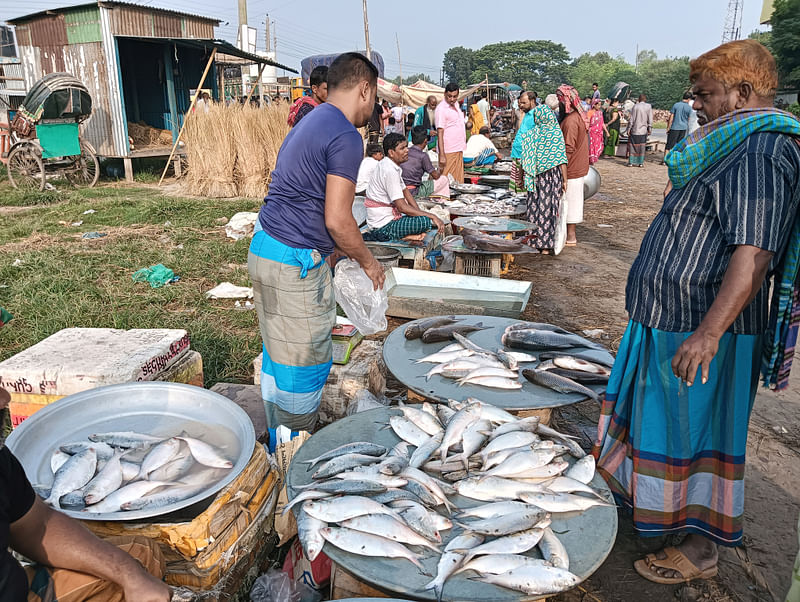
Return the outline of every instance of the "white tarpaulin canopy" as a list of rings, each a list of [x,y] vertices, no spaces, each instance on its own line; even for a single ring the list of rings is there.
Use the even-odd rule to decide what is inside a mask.
[[[444,96],[444,88],[431,83],[419,80],[413,84],[401,86],[379,78],[378,81],[378,96],[394,104],[402,104],[415,109],[425,104],[429,95],[433,95],[440,99]],[[487,84],[483,82],[467,89],[460,90],[459,97],[459,101],[465,97],[473,94],[478,90]]]

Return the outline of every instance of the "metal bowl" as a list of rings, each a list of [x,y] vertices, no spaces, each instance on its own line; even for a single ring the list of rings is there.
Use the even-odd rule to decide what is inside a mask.
[[[584,199],[588,199],[595,195],[599,190],[601,186],[601,177],[599,172],[592,166],[590,166],[588,174],[584,177]]]
[[[467,183],[458,183],[451,185],[451,189],[459,193],[467,193],[480,194],[489,191],[491,187],[486,185]]]
[[[194,386],[164,382],[135,382],[108,386],[73,394],[43,408],[21,423],[7,439],[6,444],[21,463],[29,480],[34,484],[50,487],[53,477],[50,467],[50,455],[59,446],[69,441],[85,440],[91,433],[117,431],[134,431],[160,436],[172,436],[183,431],[220,448],[234,464],[222,479],[195,496],[160,508],[108,513],[93,513],[63,510],[65,514],[84,520],[118,521],[140,519],[167,514],[200,502],[221,490],[238,476],[250,460],[255,443],[254,427],[248,415],[236,404],[219,394]]]

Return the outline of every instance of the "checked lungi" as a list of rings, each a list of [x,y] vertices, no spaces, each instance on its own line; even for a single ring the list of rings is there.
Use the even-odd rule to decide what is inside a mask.
[[[269,429],[282,425],[294,430],[314,431],[322,392],[332,365],[332,346],[331,331],[335,324],[336,310],[331,270],[319,251],[289,247],[260,230],[254,233],[248,257],[248,269],[251,277],[263,346],[263,357],[261,373],[261,389]]]
[[[433,223],[429,217],[425,216],[404,216],[392,221],[380,228],[363,233],[364,240],[371,241],[385,242],[395,240],[399,240],[407,236],[426,232],[432,229]]]
[[[708,383],[702,384],[699,376],[691,387],[678,380],[671,370],[671,361],[681,344],[692,333],[664,332],[631,321],[621,343],[601,409],[597,438],[593,452],[598,459],[598,470],[608,483],[617,501],[632,511],[635,529],[643,536],[658,536],[673,533],[693,533],[702,535],[721,545],[736,546],[742,542],[745,457],[749,418],[758,385],[763,336],[727,333],[720,339],[718,352],[710,364]]]
[[[628,138],[628,156],[629,164],[634,165],[643,165],[645,161],[647,137],[647,134],[636,135],[632,134]]]

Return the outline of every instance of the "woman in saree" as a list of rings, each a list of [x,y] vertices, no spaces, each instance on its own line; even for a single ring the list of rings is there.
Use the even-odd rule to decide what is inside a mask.
[[[604,122],[604,115],[601,107],[602,102],[599,98],[592,101],[591,109],[588,111],[589,125],[589,159],[590,165],[596,163],[604,149],[604,133],[608,136],[608,130]]]

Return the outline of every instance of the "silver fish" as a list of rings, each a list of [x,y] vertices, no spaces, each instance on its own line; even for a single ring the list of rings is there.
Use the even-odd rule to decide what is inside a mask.
[[[421,429],[411,421],[403,416],[396,415],[389,418],[390,427],[399,438],[417,447],[419,447],[427,441],[430,435]]]
[[[223,469],[207,467],[196,471],[193,470],[183,476],[178,483],[185,485],[198,485],[202,484],[209,485],[217,482],[225,475],[227,471]]]
[[[524,446],[508,448],[492,453],[489,457],[486,463],[482,464],[482,470],[487,471],[492,468],[499,465],[512,455],[523,452],[530,451],[533,449],[533,445],[524,445]],[[480,458],[480,454],[476,454],[476,458]],[[535,442],[534,446],[542,442]]]
[[[456,574],[470,570],[474,571],[480,574],[501,574],[518,567],[526,565],[542,566],[540,565],[550,564],[545,560],[517,554],[493,554],[474,558],[468,563],[461,566],[454,574]]]
[[[528,483],[506,478],[491,476],[485,477],[472,477],[461,481],[456,484],[456,489],[460,495],[473,499],[490,502],[494,501],[513,500],[518,498],[527,501],[522,498],[522,493],[526,492],[535,493],[547,491],[544,485],[536,483]]]
[[[401,543],[425,547],[439,553],[441,549],[408,527],[405,523],[387,515],[365,515],[343,521],[340,526],[347,528],[375,535]]]
[[[537,482],[560,475],[566,471],[569,467],[569,463],[562,461],[555,461],[551,463],[537,468],[528,469],[508,476],[509,478],[525,482]]]
[[[445,351],[440,351],[429,355],[415,361],[415,363],[431,363],[438,364],[445,363],[472,356],[474,352],[463,347],[457,350]]]
[[[59,449],[55,449],[51,455],[50,465],[51,471],[55,474],[58,470],[71,456],[71,455],[64,452]]]
[[[569,570],[569,557],[566,549],[550,527],[546,527],[542,539],[538,545],[544,559],[554,566],[560,568]]]
[[[446,547],[437,565],[437,574],[435,578],[423,587],[425,591],[433,589],[437,597],[437,601],[441,602],[445,582],[455,571],[459,567],[463,560],[465,555],[464,550],[468,550],[482,544],[484,537],[478,534],[466,533],[453,538]],[[462,550],[458,552],[453,550]]]
[[[408,466],[402,471],[401,476],[407,479],[416,481],[424,486],[450,511],[453,507],[447,498],[437,480],[428,475],[419,469]]]
[[[182,436],[176,438],[182,440],[187,444],[192,455],[197,462],[206,466],[218,468],[231,468],[233,463],[220,455],[216,449],[207,443],[191,437]]]
[[[292,499],[288,504],[286,504],[281,513],[281,517],[286,514],[296,505],[304,502],[308,500],[315,500],[330,497],[330,493],[325,492],[314,489],[308,489],[303,491]]]
[[[161,508],[189,498],[199,493],[206,488],[203,486],[191,485],[182,485],[178,486],[172,486],[163,491],[146,495],[138,499],[129,501],[120,505],[121,510],[126,511]]]
[[[138,449],[145,448],[164,440],[167,437],[156,437],[130,431],[120,432],[97,433],[89,435],[90,440],[96,442],[103,442],[115,447],[131,448]]]
[[[400,500],[410,500],[418,503],[422,503],[419,497],[406,489],[388,489],[384,492],[373,495],[370,497],[377,502],[383,504],[390,504],[393,502]]]
[[[422,405],[422,410],[428,413],[432,416],[438,420],[438,418],[436,410],[433,404],[429,402],[425,401]]]
[[[425,443],[415,449],[409,461],[409,466],[416,468],[422,466],[439,447],[443,439],[444,431],[442,430],[429,438]]]
[[[491,454],[505,449],[514,448],[531,445],[540,439],[535,434],[525,431],[514,431],[497,437],[484,447],[480,454],[484,464]]]
[[[479,377],[493,376],[497,377],[514,379],[518,377],[518,372],[504,367],[503,368],[489,367],[482,367],[470,372],[462,379],[457,383],[460,385],[467,383],[472,380]]]
[[[337,474],[334,478],[345,480],[370,480],[388,487],[402,487],[406,485],[407,480],[399,477],[387,475],[374,471],[360,470],[353,469],[353,470]],[[314,487],[313,483],[307,486],[299,487],[301,489],[307,487]]]
[[[449,423],[450,419],[454,416],[456,412],[448,406],[444,404],[438,404],[436,408],[437,416],[442,424],[444,425]]]
[[[503,423],[518,420],[518,418],[512,414],[495,405],[483,402],[481,400],[470,397],[464,400],[464,403],[471,404],[478,404],[481,408],[481,419],[488,420],[493,423]]]
[[[319,491],[334,494],[347,494],[351,495],[368,494],[375,494],[382,493],[387,491],[387,486],[373,480],[363,479],[344,480],[342,479],[333,479],[326,481],[312,483],[312,489]]]
[[[523,370],[522,375],[532,383],[541,386],[552,389],[561,393],[578,393],[599,402],[599,397],[597,393],[591,389],[572,380],[558,375],[546,370]]]
[[[567,476],[559,476],[546,483],[546,488],[553,493],[574,493],[578,492],[582,493],[586,493],[597,496],[604,499],[600,494],[588,485]]]
[[[59,450],[70,455],[74,455],[91,447],[95,450],[98,460],[107,461],[114,455],[114,449],[109,445],[103,442],[97,442],[82,441],[78,442],[74,442],[61,445]]]
[[[49,498],[44,502],[56,509],[60,509],[59,501],[61,497],[71,492],[84,487],[94,476],[97,464],[96,452],[93,448],[89,448],[74,455],[58,469],[55,475]]]
[[[139,499],[151,492],[161,487],[171,485],[170,483],[154,481],[137,481],[124,486],[110,494],[99,503],[88,506],[84,510],[85,512],[96,513],[110,513],[120,511],[123,504]]]
[[[131,462],[127,462],[123,460],[120,463],[121,468],[123,477],[123,481],[131,481],[137,477],[140,469],[140,466]]]
[[[489,439],[493,440],[498,437],[507,433],[515,431],[524,431],[536,433],[540,420],[538,416],[530,416],[532,417],[523,418],[512,422],[508,422],[500,425],[489,434]]]
[[[492,475],[513,477],[514,475],[545,466],[551,462],[555,457],[555,452],[545,450],[537,451],[518,452],[510,456],[503,462],[485,473],[488,477]]]
[[[530,565],[526,564],[510,570],[502,574],[496,575],[484,573],[474,579],[523,592],[528,595],[551,595],[570,589],[578,584],[580,580],[577,576],[564,569],[546,565]]]
[[[475,556],[493,554],[521,554],[528,551],[538,544],[543,535],[543,528],[534,528],[504,536],[495,539],[468,550],[465,559],[465,564]],[[548,521],[544,521],[540,524],[544,524]]]
[[[339,446],[312,459],[303,461],[304,464],[310,464],[307,470],[311,470],[312,467],[319,462],[329,460],[336,457],[353,453],[378,457],[383,455],[388,451],[386,447],[374,443],[361,441],[349,443]]]
[[[350,529],[326,527],[319,531],[323,538],[334,546],[354,554],[373,557],[388,558],[404,558],[410,561],[422,571],[423,567],[417,556],[402,544],[376,535]]]
[[[489,536],[499,536],[508,535],[529,529],[538,525],[547,515],[545,511],[540,509],[512,513],[501,517],[493,517],[470,522],[457,523],[467,531],[480,533]]]
[[[533,363],[538,361],[538,358],[535,356],[524,352],[514,351],[504,351],[504,353],[515,360],[519,363]]]
[[[481,419],[476,422],[466,429],[462,437],[462,453],[452,459],[455,461],[460,461],[465,470],[469,471],[469,458],[480,449],[485,442],[487,438],[484,432],[492,427],[489,421]]]
[[[586,453],[574,439],[573,437],[565,435],[545,425],[540,424],[537,428],[537,432],[543,436],[558,440],[568,448],[570,454],[579,459],[587,455]]]
[[[392,508],[397,509],[404,517],[412,510],[423,510],[431,524],[438,531],[443,531],[451,529],[454,526],[451,520],[443,516],[434,510],[429,509],[422,505],[411,500],[398,500],[391,504]]]
[[[540,355],[540,359],[552,361],[555,366],[566,370],[579,371],[601,375],[610,376],[611,371],[608,367],[577,357],[571,355],[552,353],[544,353]]]
[[[432,508],[439,506],[441,503],[428,489],[418,482],[413,480],[409,480],[405,487],[405,490],[410,492],[421,502],[426,506]]]
[[[599,506],[612,507],[615,505],[600,500],[567,493],[551,493],[544,491],[522,491],[519,496],[521,500],[527,503],[535,505],[551,513],[559,513],[579,511],[583,511],[594,506]]]
[[[122,471],[120,463],[120,458],[121,454],[117,453],[112,458],[108,460],[103,468],[84,488],[84,499],[87,505],[93,504],[98,502],[117,489],[122,485],[123,479]]]
[[[181,450],[172,460],[160,467],[150,473],[148,478],[160,481],[173,481],[178,479],[188,472],[195,464],[195,460],[187,448]]]
[[[356,454],[351,454],[338,456],[327,461],[320,466],[313,474],[313,479],[326,479],[356,467],[376,463],[376,458],[370,455]]]
[[[513,324],[505,329],[505,333],[520,330],[537,330],[548,331],[567,335],[574,334],[560,327],[546,323],[530,322],[524,321]]]
[[[512,354],[501,349],[498,349],[495,353],[495,355],[508,369],[516,372],[519,368],[519,361]]]
[[[143,461],[137,479],[147,479],[149,473],[163,466],[174,459],[180,451],[181,445],[181,441],[176,438],[171,438],[154,446]]]
[[[484,519],[531,510],[538,510],[538,508],[532,505],[517,501],[502,501],[500,502],[494,502],[464,509],[459,514],[459,518],[467,518],[471,517]]]
[[[321,534],[321,530],[327,527],[327,523],[314,518],[306,513],[302,505],[296,516],[296,520],[298,532],[298,536],[306,556],[309,561],[314,561],[322,550],[325,541]]]
[[[517,390],[522,389],[523,385],[518,381],[510,378],[498,376],[479,376],[468,379],[463,379],[459,381],[459,385],[470,384],[470,385],[507,390]]]
[[[317,500],[312,502],[306,502],[303,507],[309,515],[325,522],[339,522],[367,514],[387,514],[399,518],[397,512],[382,505],[369,498],[358,496],[343,496],[337,498]]]
[[[402,405],[397,408],[403,412],[404,416],[429,435],[434,435],[442,431],[443,428],[437,417],[431,415],[423,410],[407,405]]]
[[[81,488],[62,496],[60,503],[62,507],[80,508],[85,507],[86,503],[84,499],[84,492],[85,488]]]
[[[565,476],[576,480],[587,485],[594,477],[596,468],[594,455],[585,455],[584,457],[577,461],[569,468],[565,474]]]
[[[498,360],[478,355],[472,355],[472,356],[451,361],[434,366],[430,371],[425,374],[426,380],[430,380],[430,378],[437,374],[454,374],[463,371],[471,371],[483,367],[488,367],[503,368],[503,364]]]
[[[440,460],[432,460],[426,463],[423,467],[427,472],[448,473],[463,471],[464,467],[460,455],[449,457],[443,464]],[[470,457],[467,469],[476,469],[481,467],[480,461]]]
[[[462,439],[464,431],[476,422],[481,418],[481,406],[473,402],[457,412],[448,423],[442,443],[440,447],[441,461],[445,461],[449,448],[454,445]]]
[[[505,332],[501,339],[504,346],[532,351],[560,349],[569,349],[575,347],[591,348],[605,351],[605,347],[587,340],[577,335],[557,333],[550,331],[532,330],[518,330]]]

